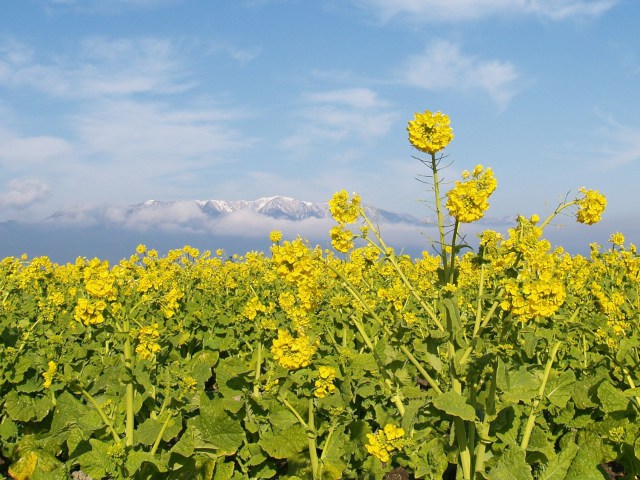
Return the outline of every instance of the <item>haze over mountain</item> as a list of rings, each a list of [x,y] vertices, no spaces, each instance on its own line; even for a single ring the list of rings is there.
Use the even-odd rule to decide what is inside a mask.
[[[331,217],[327,203],[319,204],[282,196],[274,196],[250,200],[227,201],[223,200],[190,200],[166,202],[150,200],[134,205],[80,205],[61,210],[38,222],[27,223],[14,221],[0,223],[0,256],[18,256],[26,252],[30,257],[46,255],[58,263],[74,261],[78,256],[103,258],[116,262],[131,255],[139,243],[163,252],[189,244],[204,250],[224,249],[227,254],[243,254],[250,250],[268,251],[270,246],[268,235],[271,230],[282,230],[285,239],[292,239],[299,235],[307,239],[313,245],[329,246],[328,230],[336,223]],[[420,233],[432,219],[422,220],[410,215],[367,207],[368,216],[386,231],[388,240],[394,245],[416,253],[426,244]]]
[[[331,217],[327,203],[314,203],[283,196],[274,196],[250,200],[187,200],[167,202],[152,200],[133,205],[81,205],[60,210],[38,222],[9,221],[0,223],[0,257],[27,255],[31,258],[45,255],[58,263],[74,262],[77,257],[108,259],[112,264],[133,254],[137,245],[143,244],[164,254],[169,250],[189,245],[205,250],[223,249],[227,255],[244,254],[249,251],[269,251],[271,244],[268,238],[270,230],[281,230],[286,241],[300,236],[307,239],[312,246],[319,245],[330,248],[329,230],[336,224]],[[434,251],[430,246],[438,234],[434,215],[421,219],[408,214],[392,212],[369,206],[365,209],[370,219],[378,225],[387,244],[414,257],[420,256],[423,250]],[[545,236],[555,245],[561,245],[571,253],[589,255],[589,243],[594,241],[606,246],[608,236],[616,229],[606,220],[595,226],[576,225],[575,219],[560,219],[545,230]],[[477,245],[477,236],[484,229],[492,229],[505,234],[515,223],[514,218],[489,218],[476,223],[463,225],[460,231],[471,246]],[[632,237],[638,235],[638,228],[629,228],[623,232]]]

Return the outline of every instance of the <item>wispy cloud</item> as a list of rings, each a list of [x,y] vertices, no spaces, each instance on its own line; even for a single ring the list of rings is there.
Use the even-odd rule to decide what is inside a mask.
[[[603,129],[603,134],[608,141],[605,143],[612,146],[603,149],[598,158],[603,161],[602,168],[609,170],[627,166],[633,164],[640,164],[640,128],[627,126],[610,117],[606,119],[606,125]]]
[[[368,88],[351,88],[337,90],[305,93],[302,97],[303,102],[297,115],[300,119],[297,130],[291,135],[282,140],[281,146],[288,150],[303,151],[317,143],[336,143],[346,139],[357,138],[366,143],[386,134],[394,123],[396,119],[396,114],[384,108],[386,104],[378,98],[377,94]]]
[[[19,210],[27,208],[32,205],[48,198],[51,192],[47,184],[41,181],[33,179],[14,179],[9,182],[7,186],[0,191],[0,208],[13,209]]]
[[[42,135],[36,136],[22,136],[8,130],[0,125],[0,143],[2,147],[0,150],[0,165],[10,171],[16,171],[27,170],[37,167],[39,168],[45,166],[49,163],[69,155],[73,152],[73,145],[64,139],[53,136]]]
[[[616,5],[619,0],[354,0],[356,4],[369,11],[385,22],[395,18],[428,23],[446,21],[452,22],[477,20],[500,15],[532,15],[551,19],[557,21],[576,18],[590,18],[599,16]]]
[[[77,53],[66,57],[59,56],[49,61],[37,61],[33,53],[27,46],[14,42],[7,42],[0,49],[0,84],[13,87],[28,87],[56,97],[86,98],[107,95],[126,95],[146,93],[161,94],[171,94],[189,89],[193,85],[184,78],[184,69],[176,47],[170,40],[154,38],[126,39],[110,39],[99,36],[83,40]]]
[[[56,11],[62,9],[72,9],[83,13],[94,14],[113,14],[136,9],[151,9],[163,7],[183,2],[185,0],[110,0],[106,1],[100,0],[44,0],[43,5],[50,11]]]
[[[423,53],[409,56],[399,71],[399,80],[403,83],[433,91],[443,91],[450,90],[457,91],[480,90],[484,92],[502,108],[506,106],[516,93],[516,81],[521,77],[515,66],[510,63],[497,60],[487,60],[463,53],[457,44],[444,40],[440,40],[430,44]]]

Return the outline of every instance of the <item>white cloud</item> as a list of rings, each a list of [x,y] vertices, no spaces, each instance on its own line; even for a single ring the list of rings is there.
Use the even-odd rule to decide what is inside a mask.
[[[140,9],[152,9],[171,5],[182,2],[184,0],[110,0],[106,1],[102,0],[45,0],[45,7],[51,11],[55,11],[61,8],[72,8],[77,11],[85,13],[118,13],[125,10]]]
[[[0,208],[17,209],[24,209],[34,204],[42,201],[46,199],[50,196],[50,188],[43,182],[38,180],[30,179],[23,180],[15,179],[10,181],[6,189],[0,190]]]
[[[612,118],[608,118],[606,127],[603,130],[604,136],[609,140],[604,143],[614,146],[602,149],[598,157],[598,161],[603,161],[603,167],[608,170],[623,167],[635,163],[640,164],[640,128],[629,127],[620,123]]]
[[[449,21],[451,22],[477,20],[498,15],[533,15],[556,20],[563,20],[573,18],[587,18],[599,16],[616,5],[619,0],[354,0],[359,6],[371,11],[383,21],[388,21],[394,18],[398,17],[412,21],[431,22]]]
[[[324,92],[311,92],[303,95],[304,103],[297,114],[300,119],[297,129],[294,134],[283,139],[280,145],[290,153],[301,154],[314,144],[338,143],[344,140],[356,138],[361,142],[368,143],[386,134],[394,124],[396,120],[396,114],[384,109],[385,102],[378,99],[376,93],[368,89],[362,88],[354,88]]]
[[[0,49],[0,83],[14,87],[29,87],[57,97],[85,98],[90,97],[138,94],[142,93],[165,94],[180,92],[191,88],[192,84],[184,79],[184,69],[175,45],[168,40],[153,38],[129,39],[109,39],[101,37],[93,37],[82,42],[77,56],[58,57],[48,62],[38,62],[33,57],[33,53],[25,46],[16,42],[6,43]]]
[[[332,90],[334,91],[307,93],[305,96],[308,100],[315,103],[332,103],[343,104],[351,107],[360,108],[373,108],[386,106],[386,102],[381,101],[378,97],[377,93],[367,88],[348,88],[350,89]]]
[[[73,150],[73,146],[67,141],[61,138],[46,135],[34,136],[20,136],[0,126],[0,144],[2,147],[0,150],[0,165],[9,170],[18,171],[45,166],[53,162],[64,158],[72,154]]]
[[[172,170],[180,171],[199,163],[214,163],[217,155],[246,146],[252,140],[242,136],[226,124],[235,119],[233,112],[220,109],[179,109],[160,103],[145,103],[128,100],[102,101],[89,111],[74,118],[74,123],[82,143],[83,149],[88,157],[98,155],[108,161],[120,164],[138,164],[158,173],[165,173]]]
[[[403,83],[433,91],[453,90],[458,91],[479,90],[483,91],[503,109],[517,92],[515,84],[520,75],[515,67],[507,62],[480,59],[474,56],[464,54],[457,45],[448,41],[441,40],[430,44],[422,54],[410,56],[400,70],[398,79]]]

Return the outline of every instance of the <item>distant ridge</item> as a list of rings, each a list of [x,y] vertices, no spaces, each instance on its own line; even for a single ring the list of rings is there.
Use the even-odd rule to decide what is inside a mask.
[[[148,200],[138,204],[127,206],[77,206],[59,211],[44,220],[48,223],[74,223],[115,224],[122,225],[141,219],[146,225],[155,221],[159,224],[167,222],[185,224],[191,223],[194,227],[205,222],[244,212],[252,213],[274,219],[294,221],[330,218],[328,203],[315,203],[284,196],[274,196],[248,200],[187,200],[166,202],[155,200]],[[372,220],[383,223],[400,223],[420,225],[425,223],[412,215],[392,212],[372,207],[365,207]]]

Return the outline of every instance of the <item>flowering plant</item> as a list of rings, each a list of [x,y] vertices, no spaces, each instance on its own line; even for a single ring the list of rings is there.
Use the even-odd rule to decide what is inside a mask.
[[[590,258],[569,255],[543,238],[544,228],[559,215],[573,210],[579,223],[594,224],[601,216],[607,201],[597,191],[580,189],[577,198],[563,202],[543,221],[536,215],[520,216],[506,235],[488,229],[481,234],[478,248],[462,254],[465,224],[482,219],[497,184],[492,169],[477,165],[443,195],[440,177],[441,152],[454,137],[447,115],[426,111],[409,123],[409,141],[423,154],[432,184],[439,229],[432,249],[416,259],[394,253],[358,197],[340,190],[328,204],[337,225],[329,234],[340,256],[273,231],[270,255],[255,252],[231,258],[187,246],[163,255],[143,245],[117,265],[81,258],[74,264],[58,265],[45,258],[6,258],[0,261],[0,475],[19,480],[66,479],[80,470],[93,478],[142,479],[356,479],[423,478],[576,480],[598,478],[600,463],[619,461],[631,477],[640,473],[640,394],[638,368],[640,353],[640,256],[620,231],[611,236],[609,249],[593,244]]]

